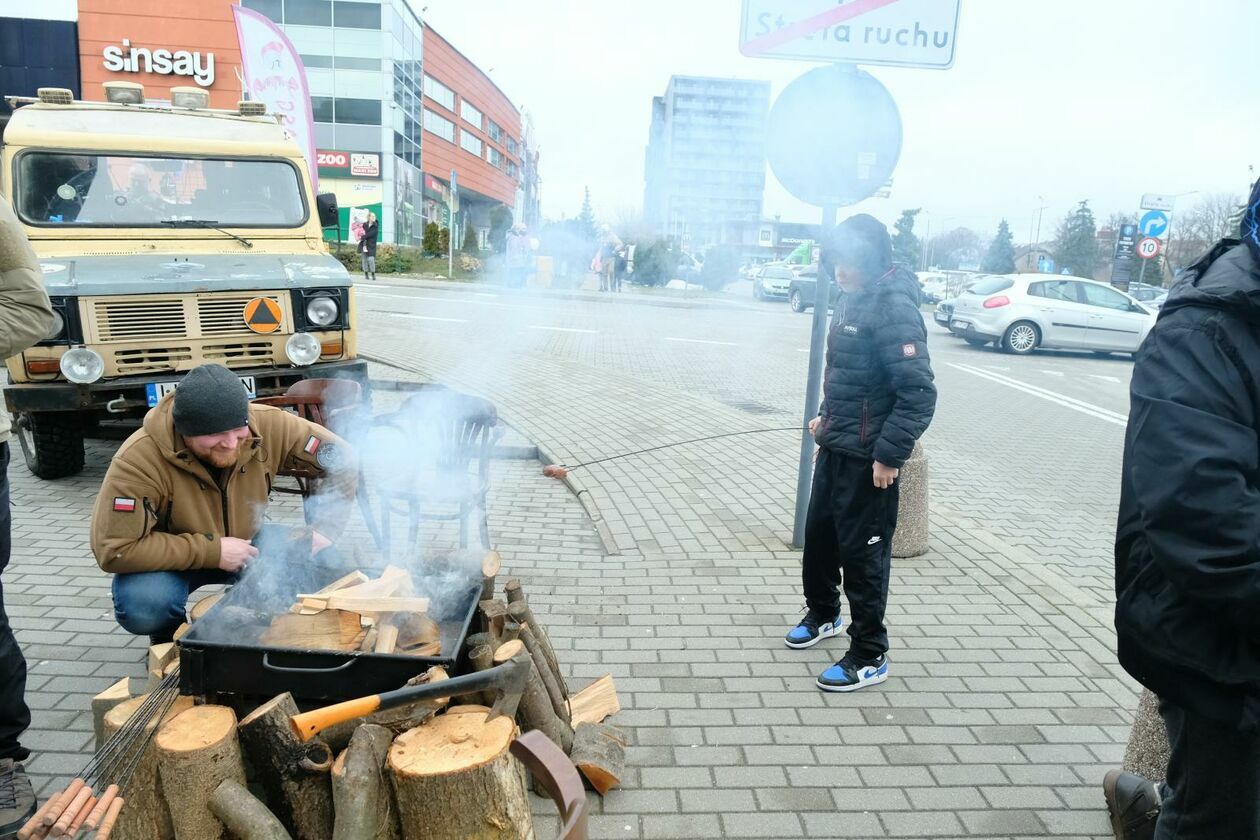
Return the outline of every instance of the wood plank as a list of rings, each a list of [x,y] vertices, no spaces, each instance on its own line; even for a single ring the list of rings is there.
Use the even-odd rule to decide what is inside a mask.
[[[329,596],[328,606],[330,610],[339,610],[363,613],[401,612],[424,613],[428,611],[430,601],[428,598],[387,596],[369,597],[359,597],[335,593]]]
[[[569,698],[570,718],[574,727],[581,723],[599,723],[621,709],[614,681],[610,674],[599,678],[586,687]]]
[[[370,578],[361,571],[356,570],[321,588],[316,594],[325,594],[344,589],[353,586],[369,582]]]
[[[355,650],[361,641],[360,616],[353,612],[338,610],[327,610],[310,616],[288,613],[276,617],[269,628],[260,636],[259,641],[264,645],[302,649]]]

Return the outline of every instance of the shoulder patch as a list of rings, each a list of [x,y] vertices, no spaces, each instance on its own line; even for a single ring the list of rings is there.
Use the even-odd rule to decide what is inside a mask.
[[[321,439],[314,435],[310,435],[302,449],[308,454],[315,455],[318,451],[322,443]]]
[[[128,497],[115,497],[113,501],[113,511],[130,513],[136,511],[136,499]]]
[[[913,358],[917,356],[917,351],[916,346],[912,343],[907,343],[902,345],[902,355],[906,358]]]

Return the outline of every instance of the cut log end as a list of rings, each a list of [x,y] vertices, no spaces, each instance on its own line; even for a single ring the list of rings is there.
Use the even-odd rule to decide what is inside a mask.
[[[504,663],[516,656],[524,651],[524,644],[518,639],[505,642],[497,649],[494,654],[493,660],[496,665]]]
[[[234,732],[237,723],[234,712],[228,707],[213,705],[193,706],[164,725],[157,735],[156,742],[158,749],[165,753],[181,753],[198,751],[222,740]]]
[[[501,755],[507,748],[515,734],[515,724],[510,718],[500,717],[488,722],[484,714],[448,714],[435,718],[426,724],[413,729],[396,738],[389,754],[389,766],[393,772],[411,777],[440,776],[456,773],[483,765]],[[459,707],[466,710],[471,707]]]

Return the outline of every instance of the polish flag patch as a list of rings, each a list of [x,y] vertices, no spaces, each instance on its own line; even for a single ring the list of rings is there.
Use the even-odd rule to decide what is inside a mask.
[[[118,512],[134,512],[136,508],[136,501],[134,498],[120,497],[115,497],[113,503],[113,511]]]
[[[316,454],[323,442],[318,437],[310,435],[303,449],[307,454],[313,455]]]
[[[912,358],[917,355],[917,349],[913,343],[908,343],[902,345],[902,351],[903,357]]]

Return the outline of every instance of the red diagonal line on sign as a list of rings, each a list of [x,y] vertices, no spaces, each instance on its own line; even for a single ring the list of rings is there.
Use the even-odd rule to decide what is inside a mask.
[[[852,2],[795,23],[747,42],[742,46],[742,51],[746,56],[765,52],[794,39],[891,4],[898,0],[854,0]]]

